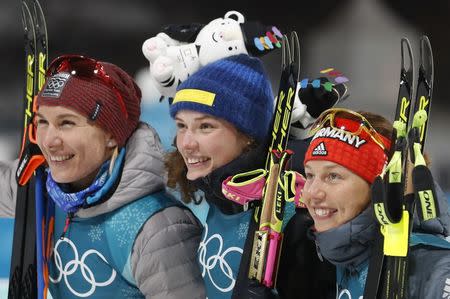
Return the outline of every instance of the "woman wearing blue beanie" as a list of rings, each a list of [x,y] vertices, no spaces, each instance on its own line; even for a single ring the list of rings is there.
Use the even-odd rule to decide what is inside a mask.
[[[199,262],[208,298],[278,298],[276,292],[265,287],[258,283],[247,278],[254,233],[258,226],[253,217],[254,209],[245,209],[240,205],[226,198],[222,193],[222,182],[229,176],[264,167],[267,151],[268,136],[274,108],[274,98],[269,80],[259,59],[243,54],[222,59],[205,66],[180,85],[170,107],[170,113],[177,125],[176,150],[166,157],[166,166],[168,170],[168,187],[178,188],[186,202],[190,201],[197,190],[203,191],[206,201],[210,205],[198,253]],[[294,149],[301,160],[307,145],[305,141],[298,141]]]

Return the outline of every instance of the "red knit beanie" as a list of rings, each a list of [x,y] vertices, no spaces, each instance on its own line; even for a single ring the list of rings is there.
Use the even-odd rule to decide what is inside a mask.
[[[141,91],[131,76],[119,67],[113,64],[105,62],[99,62],[103,67],[104,72],[109,76],[113,87],[97,76],[82,76],[72,75],[68,72],[58,72],[47,78],[46,83],[37,96],[37,106],[60,106],[72,109],[86,117],[95,124],[107,132],[112,134],[120,147],[124,146],[127,140],[137,127],[141,113],[140,109]],[[121,107],[117,92],[119,92],[125,105],[127,116]]]
[[[325,160],[334,162],[345,167],[364,179],[371,185],[376,177],[382,172],[383,168],[387,161],[387,156],[385,152],[370,136],[366,131],[362,130],[358,136],[352,135],[344,130],[328,127],[322,127],[314,136],[309,146],[305,155],[304,164],[311,160]],[[335,126],[339,128],[345,128],[350,131],[355,132],[361,124],[359,122],[342,118],[335,118]],[[390,141],[380,134],[378,134],[387,150],[390,146]]]

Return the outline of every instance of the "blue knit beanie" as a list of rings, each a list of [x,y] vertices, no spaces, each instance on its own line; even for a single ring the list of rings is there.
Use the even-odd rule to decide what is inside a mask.
[[[227,120],[242,132],[261,142],[267,136],[273,113],[273,104],[274,98],[269,80],[259,59],[242,54],[225,58],[206,65],[186,80],[177,88],[177,92],[170,107],[170,114],[173,119],[179,110],[191,110],[204,113]]]

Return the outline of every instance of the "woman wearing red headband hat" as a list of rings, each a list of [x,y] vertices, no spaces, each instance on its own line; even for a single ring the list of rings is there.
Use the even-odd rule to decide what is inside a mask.
[[[49,258],[47,283],[53,298],[76,298],[80,297],[109,298],[205,298],[204,287],[195,256],[200,237],[201,227],[194,216],[164,192],[164,173],[162,145],[155,131],[147,125],[139,122],[141,91],[132,78],[124,71],[115,65],[81,56],[70,55],[60,57],[53,61],[48,70],[46,83],[37,97],[36,131],[37,143],[46,160],[45,172],[43,176],[44,194],[37,194],[37,200],[46,200],[49,211],[47,224],[54,220],[54,235],[44,247],[43,252],[52,252]],[[0,216],[14,217],[15,188],[13,179],[16,167],[0,162],[2,190],[11,190],[0,197]]]
[[[311,218],[308,235],[315,241],[318,255],[336,267],[335,286],[326,290],[315,289],[304,298],[316,298],[315,293],[328,293],[328,298],[362,298],[367,277],[369,261],[379,226],[375,218],[371,202],[370,186],[386,165],[392,130],[391,124],[381,116],[365,112],[358,113],[344,109],[335,108],[325,111],[311,128],[313,137],[306,153],[304,162],[306,179],[302,197]],[[420,226],[420,232],[429,234],[435,242],[410,245],[409,260],[410,264],[408,298],[442,298],[449,288],[450,268],[450,243],[444,239],[450,235],[450,220],[447,202],[443,196],[439,196],[441,216],[439,220],[428,220],[429,223]],[[285,250],[282,258],[280,271],[287,273],[298,271],[310,271],[310,269],[300,269],[296,263],[298,251],[302,248],[301,241],[296,235],[303,234],[293,227],[305,222],[305,213],[299,211],[287,227],[285,238],[289,240],[299,240],[297,244],[291,244]],[[290,284],[284,283],[285,288],[279,290],[283,298],[297,298],[299,285],[303,284],[292,277]],[[316,278],[320,278],[320,272],[316,271],[310,278],[313,285]]]

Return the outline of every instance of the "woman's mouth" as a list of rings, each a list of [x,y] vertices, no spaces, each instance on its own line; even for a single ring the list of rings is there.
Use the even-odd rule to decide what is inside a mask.
[[[338,211],[336,209],[324,208],[314,208],[313,210],[315,215],[320,218],[325,218],[330,217],[335,213]]]
[[[72,155],[54,155],[49,157],[51,162],[63,162],[71,159],[76,155],[70,154]]]
[[[187,158],[187,162],[189,166],[195,166],[203,164],[205,162],[210,160],[210,158],[202,157],[193,157],[195,158],[190,157],[192,158]]]

